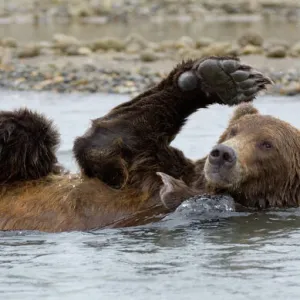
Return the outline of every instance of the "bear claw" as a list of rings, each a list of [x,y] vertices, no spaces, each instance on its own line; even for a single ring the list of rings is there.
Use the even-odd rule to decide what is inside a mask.
[[[192,71],[183,72],[179,77],[178,82],[179,87],[184,91],[189,91],[196,88],[200,84],[202,90],[208,94],[217,94],[225,104],[232,105],[253,100],[258,92],[266,88],[266,85],[273,83],[272,80],[248,65],[241,64],[239,60],[235,58],[213,57],[209,57],[205,59],[197,61],[194,65]]]

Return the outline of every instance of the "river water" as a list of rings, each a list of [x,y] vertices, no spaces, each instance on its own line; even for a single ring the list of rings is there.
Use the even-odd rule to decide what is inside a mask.
[[[211,37],[219,41],[231,41],[235,40],[247,30],[258,32],[265,39],[275,39],[284,40],[292,44],[299,41],[299,33],[300,23],[280,21],[246,21],[235,22],[231,21],[216,22],[215,18],[210,22],[205,22],[200,18],[191,22],[166,22],[156,23],[142,22],[125,24],[120,22],[115,22],[107,24],[86,24],[84,25],[76,23],[66,24],[53,23],[34,26],[31,24],[0,24],[0,38],[9,36],[16,38],[19,42],[26,43],[29,41],[52,40],[53,34],[60,32],[65,34],[74,36],[81,40],[91,40],[107,36],[111,36],[123,39],[130,34],[135,33],[142,35],[151,41],[158,42],[167,39],[175,40],[183,36],[187,35],[195,39],[202,37]]]
[[[163,222],[136,228],[50,234],[35,232],[1,232],[0,253],[0,300],[20,299],[24,300],[41,299],[102,299],[117,299],[121,300],[138,299],[181,299],[229,300],[246,299],[298,299],[300,294],[300,211],[293,209],[268,213],[248,214],[232,214],[223,218],[211,220],[197,219],[189,220],[183,215],[174,214]],[[0,91],[0,105],[3,110],[26,106],[45,113],[55,121],[62,135],[62,141],[58,154],[60,161],[74,172],[77,168],[71,154],[72,143],[75,137],[85,131],[91,119],[102,115],[114,106],[126,100],[126,96],[92,94],[78,94],[64,95],[48,93],[14,92]],[[194,114],[173,144],[182,149],[191,159],[205,155],[214,144],[219,134],[224,130],[232,109],[224,106],[214,106]],[[261,112],[275,115],[299,127],[300,98],[262,97],[254,102]]]

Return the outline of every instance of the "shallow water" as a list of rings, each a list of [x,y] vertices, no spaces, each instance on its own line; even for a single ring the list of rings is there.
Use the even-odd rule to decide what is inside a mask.
[[[184,214],[173,214],[163,222],[138,228],[52,234],[33,232],[0,232],[0,297],[5,300],[14,299],[30,300],[35,299],[140,299],[223,299],[227,300],[246,299],[297,299],[300,293],[299,279],[300,273],[300,211],[295,209],[270,213],[221,215],[222,218],[198,219],[189,220]],[[126,100],[126,97],[113,95],[86,95],[82,94],[62,95],[47,93],[13,92],[0,91],[0,101],[1,109],[9,109],[26,106],[45,113],[56,121],[62,136],[62,143],[58,153],[60,161],[75,172],[76,167],[70,151],[74,137],[83,133],[89,124],[89,120],[105,113],[114,106]],[[233,108],[213,106],[208,109],[194,114],[173,144],[182,149],[191,158],[201,157],[207,153],[225,127]],[[255,102],[257,107],[264,113],[275,115],[300,127],[299,111],[300,107],[300,98],[288,98],[262,97]]]
[[[289,22],[277,20],[278,21],[258,21],[254,22],[248,21],[236,22],[232,21],[216,22],[215,18],[210,22],[205,22],[200,18],[190,23],[178,22],[165,22],[159,23],[143,22],[125,24],[116,22],[101,25],[93,24],[58,24],[60,23],[41,24],[37,26],[30,24],[0,24],[0,38],[11,36],[22,42],[45,40],[51,40],[53,35],[58,32],[74,36],[81,40],[91,40],[108,36],[123,38],[132,33],[137,33],[145,37],[151,41],[160,42],[163,40],[177,39],[182,36],[187,35],[197,39],[204,36],[211,37],[219,41],[228,41],[235,40],[247,30],[252,30],[260,33],[266,39],[283,39],[290,43],[299,42],[299,33],[300,23]]]

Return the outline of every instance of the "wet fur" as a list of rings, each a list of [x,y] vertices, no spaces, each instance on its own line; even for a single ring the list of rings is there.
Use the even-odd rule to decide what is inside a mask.
[[[50,231],[87,230],[97,228],[139,225],[160,219],[169,211],[161,202],[159,194],[162,182],[155,172],[165,172],[204,193],[205,181],[203,173],[204,159],[194,162],[186,158],[181,151],[169,145],[185,123],[190,114],[211,104],[224,102],[212,91],[208,92],[199,84],[193,91],[183,92],[178,86],[178,77],[184,72],[191,69],[198,62],[191,60],[180,64],[163,80],[159,84],[132,100],[118,106],[106,115],[93,121],[91,127],[83,136],[76,139],[73,150],[76,159],[82,171],[82,177],[64,175],[57,166],[55,151],[59,141],[57,132],[50,121],[43,116],[26,110],[0,113],[0,127],[1,149],[4,156],[1,155],[0,166],[5,173],[0,178],[1,197],[0,204],[0,230],[37,230]],[[259,77],[259,86],[262,87],[269,82]],[[254,97],[249,97],[244,101],[251,101]]]
[[[59,143],[59,134],[51,121],[41,114],[30,111],[26,109],[20,109],[13,112],[3,110],[0,114],[0,164],[1,168],[0,175],[0,183],[9,183],[19,181],[37,179],[57,170],[57,160],[55,152]]]
[[[274,117],[266,115],[261,115],[257,109],[250,104],[240,104],[235,111],[226,129],[219,139],[218,144],[224,144],[231,147],[236,151],[238,158],[238,162],[234,171],[237,173],[232,178],[232,185],[225,187],[219,186],[208,181],[204,174],[194,181],[192,185],[195,195],[203,194],[203,188],[207,193],[214,194],[230,194],[234,199],[239,208],[254,210],[258,210],[274,208],[300,207],[300,134],[299,130],[288,123]],[[177,206],[186,199],[186,195],[190,194],[191,188],[183,183],[180,185],[176,184],[173,190],[161,196],[163,203],[169,203],[176,200]],[[265,140],[271,142],[273,146],[271,150],[261,150],[258,145]],[[199,174],[205,164],[206,158],[198,162],[199,166],[195,173]],[[169,185],[176,182],[176,179],[169,179]]]

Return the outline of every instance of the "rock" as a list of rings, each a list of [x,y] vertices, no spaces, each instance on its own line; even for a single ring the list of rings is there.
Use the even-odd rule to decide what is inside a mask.
[[[203,56],[207,56],[214,55],[218,56],[227,55],[231,55],[235,56],[239,55],[239,48],[236,46],[228,42],[218,42],[211,44],[211,45],[201,49]]]
[[[178,58],[182,60],[189,59],[199,59],[203,57],[204,56],[202,52],[201,51],[197,49],[187,48],[182,48],[178,50]]]
[[[2,48],[4,47],[0,47],[0,64],[2,67],[6,67],[11,65],[13,61],[13,56],[12,49],[11,49],[8,47]]]
[[[4,47],[16,48],[18,45],[18,41],[17,43],[16,39],[9,37],[5,38],[3,38],[1,42],[1,45]]]
[[[68,36],[63,34],[55,34],[53,37],[53,39],[54,47],[63,51],[65,51],[65,49],[71,46],[79,46],[80,44],[80,43],[76,38],[72,36]]]
[[[295,44],[291,47],[291,48],[289,52],[289,56],[290,55],[294,57],[299,57],[300,55],[300,42],[299,42]]]
[[[288,42],[285,40],[274,39],[270,39],[266,41],[264,45],[264,49],[266,50],[270,50],[272,48],[276,46],[281,46],[285,48],[287,50],[288,50],[290,46]]]
[[[155,61],[159,59],[158,57],[154,51],[150,49],[145,49],[147,50],[142,51],[140,55],[140,57],[141,61],[146,62],[151,62]]]
[[[270,58],[283,58],[287,56],[287,51],[285,47],[281,46],[276,46],[270,49],[266,52],[266,56]]]
[[[82,1],[79,3],[75,3],[72,5],[71,6],[69,12],[72,18],[73,17],[87,17],[92,15],[93,13],[92,9],[91,8],[88,4],[87,1]]]
[[[78,55],[87,56],[91,55],[92,53],[91,49],[90,49],[87,47],[80,47],[78,50]]]
[[[78,52],[79,46],[75,45],[71,45],[73,46],[67,46],[69,47],[65,48],[63,52],[65,52],[63,53],[69,56],[74,56],[78,55]]]
[[[136,34],[132,34],[128,36],[124,41],[126,47],[126,49],[129,45],[134,44],[138,45],[141,49],[145,49],[148,45],[148,41],[143,37],[140,35]]]
[[[154,51],[159,51],[160,49],[160,45],[158,43],[150,42],[148,44],[148,48]]]
[[[220,8],[227,14],[235,14],[240,13],[239,7],[235,4],[233,3],[224,3],[223,5],[222,3]]]
[[[30,44],[26,45],[18,50],[17,55],[19,58],[30,58],[35,57],[40,55],[40,49],[38,45],[36,44]]]
[[[142,49],[142,48],[139,44],[135,43],[133,43],[129,45],[125,48],[127,49],[125,50],[127,54],[135,54],[139,53]]]
[[[280,94],[285,95],[292,96],[296,95],[300,93],[300,83],[298,82],[291,82],[288,86],[282,87],[280,90]]]
[[[39,47],[42,48],[49,49],[53,48],[53,44],[51,42],[47,41],[41,41],[39,42],[38,43]]]
[[[105,38],[99,39],[92,42],[90,48],[94,51],[102,50],[106,51],[110,50],[119,51],[123,51],[125,48],[125,44],[122,40],[115,38],[111,37],[107,37]]]
[[[207,37],[203,37],[197,40],[196,41],[196,48],[201,48],[209,46],[215,42],[214,39]]]
[[[196,43],[195,42],[191,37],[187,36],[183,36],[175,43],[175,47],[179,49],[180,48],[194,48],[196,47]]]
[[[173,50],[176,49],[176,42],[172,40],[166,40],[162,41],[159,45],[159,49],[157,50],[164,52],[169,50]]]
[[[41,82],[40,82],[33,87],[34,90],[42,90],[46,88],[48,86],[53,84],[62,83],[64,81],[64,77],[60,76],[57,76],[52,79],[48,79]]]
[[[263,39],[261,35],[255,32],[247,32],[245,33],[239,37],[237,41],[239,45],[243,47],[250,44],[251,45],[258,46],[262,46],[263,44]]]
[[[240,55],[247,55],[258,54],[262,54],[263,52],[263,48],[258,46],[255,46],[250,44],[248,45],[247,45],[241,49],[240,53],[242,54]]]
[[[88,56],[92,54],[92,50],[87,47],[70,46],[63,52],[67,55],[72,56]]]

